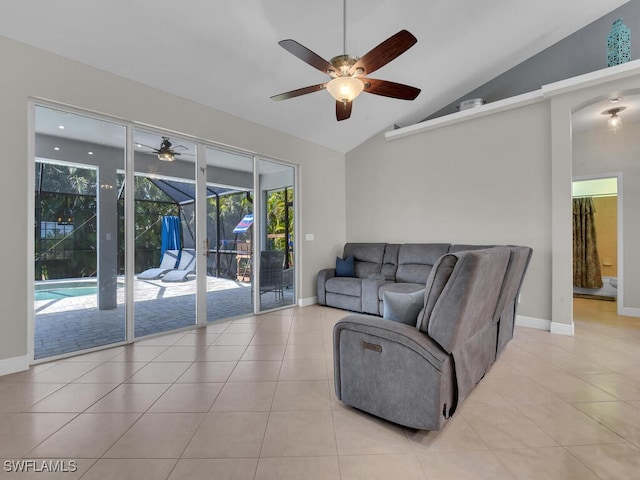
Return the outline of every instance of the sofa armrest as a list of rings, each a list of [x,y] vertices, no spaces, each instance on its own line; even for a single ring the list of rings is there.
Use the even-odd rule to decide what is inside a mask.
[[[326,281],[330,278],[335,277],[336,273],[335,268],[327,268],[319,271],[317,275],[317,302],[321,305],[326,305],[326,292],[325,285]]]
[[[362,312],[368,314],[380,316],[379,299],[379,290],[381,286],[392,282],[385,279],[384,275],[377,274],[373,274],[362,280]]]
[[[351,330],[387,339],[400,344],[415,351],[422,356],[433,362],[434,366],[440,365],[449,355],[430,337],[413,326],[369,315],[359,314],[354,314],[343,318],[335,324],[333,331],[334,352],[339,352],[339,347],[340,335],[343,330]],[[335,362],[335,366],[339,366],[339,358],[334,358]]]

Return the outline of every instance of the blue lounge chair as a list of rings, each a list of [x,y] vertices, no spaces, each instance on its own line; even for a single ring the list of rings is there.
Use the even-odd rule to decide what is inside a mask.
[[[178,266],[176,268],[166,272],[162,278],[162,282],[179,282],[187,280],[188,274],[195,274],[196,261],[195,252],[191,250],[182,250]]]
[[[153,280],[161,278],[165,273],[173,269],[175,269],[178,262],[179,250],[166,250],[160,263],[159,267],[151,268],[144,271],[137,275],[137,279]]]

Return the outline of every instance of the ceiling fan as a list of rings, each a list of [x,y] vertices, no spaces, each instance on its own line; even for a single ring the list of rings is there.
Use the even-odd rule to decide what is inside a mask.
[[[393,82],[365,77],[396,58],[414,45],[417,41],[416,37],[406,30],[401,30],[377,46],[361,57],[345,54],[337,56],[328,61],[294,40],[288,39],[280,41],[279,45],[306,63],[331,77],[328,82],[298,89],[272,96],[272,100],[279,101],[292,98],[326,89],[336,99],[336,116],[338,121],[348,119],[351,114],[353,100],[363,91],[369,93],[398,99],[411,100],[415,99],[421,90],[415,87]],[[343,51],[346,51],[346,0],[343,4],[344,14],[344,28]]]
[[[181,155],[183,153],[176,152],[175,149],[180,148],[187,150],[188,148],[182,145],[173,146],[168,137],[163,136],[160,148],[156,149],[156,148],[146,145],[138,143],[138,145],[151,149],[157,156],[159,160],[169,162],[174,161],[176,156]]]

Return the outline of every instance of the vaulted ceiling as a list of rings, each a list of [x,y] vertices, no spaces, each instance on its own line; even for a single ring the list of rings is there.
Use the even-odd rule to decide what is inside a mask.
[[[312,2],[297,0],[108,0],[2,0],[0,7],[0,35],[76,60],[277,130],[345,153],[391,125],[405,126],[421,120],[470,91],[623,4],[626,0],[429,0],[346,0],[346,53],[360,56],[403,28],[408,30],[419,39],[416,45],[371,76],[422,88],[416,101],[397,100],[364,93],[354,101],[351,118],[337,123],[335,116],[335,101],[324,90],[281,102],[271,101],[271,95],[327,81],[327,77],[278,46],[278,40],[292,38],[327,60],[344,53],[343,0]]]

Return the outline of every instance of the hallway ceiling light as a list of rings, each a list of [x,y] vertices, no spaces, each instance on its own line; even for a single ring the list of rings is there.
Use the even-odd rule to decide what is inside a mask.
[[[610,132],[615,133],[622,127],[622,119],[618,114],[627,107],[619,107],[617,108],[610,109],[602,113],[608,115],[609,115],[608,124],[608,128]]]

